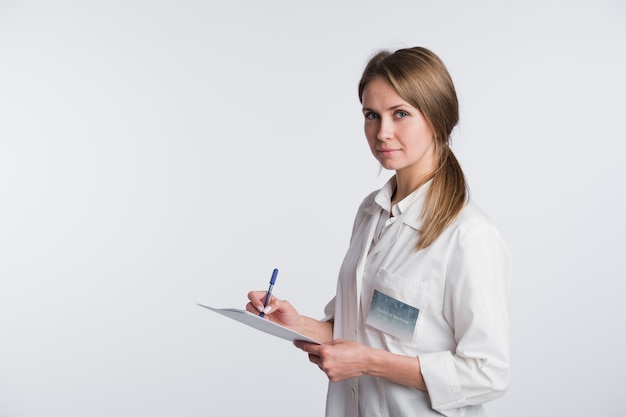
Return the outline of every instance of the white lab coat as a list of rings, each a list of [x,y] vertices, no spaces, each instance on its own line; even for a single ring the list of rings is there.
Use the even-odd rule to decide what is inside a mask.
[[[339,274],[336,296],[325,306],[326,320],[334,320],[334,338],[354,340],[374,348],[419,358],[428,393],[393,383],[379,377],[363,376],[329,384],[326,417],[441,416],[476,417],[484,415],[482,404],[503,394],[508,385],[509,355],[507,297],[511,274],[511,263],[509,251],[496,228],[486,215],[470,201],[453,222],[434,243],[424,250],[416,251],[415,246],[419,237],[420,216],[429,182],[396,205],[390,222],[388,208],[396,180],[393,176],[382,189],[365,198],[356,215],[351,241]],[[404,340],[365,324],[374,288],[420,310],[411,340]]]

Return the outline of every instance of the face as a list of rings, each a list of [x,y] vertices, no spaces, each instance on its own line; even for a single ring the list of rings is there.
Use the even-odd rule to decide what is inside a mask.
[[[434,132],[420,111],[402,99],[388,82],[381,78],[376,78],[367,83],[363,91],[362,98],[365,134],[372,153],[384,168],[396,171],[398,179],[404,178],[421,181],[434,170],[436,165]]]

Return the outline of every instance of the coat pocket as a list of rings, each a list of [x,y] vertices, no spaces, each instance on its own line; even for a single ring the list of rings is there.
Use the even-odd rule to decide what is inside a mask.
[[[368,315],[366,319],[366,330],[372,337],[377,333],[381,333],[387,344],[411,346],[418,347],[422,345],[424,321],[428,319],[428,304],[430,288],[430,284],[419,280],[417,277],[408,277],[404,275],[392,273],[381,268],[377,273],[374,283],[374,289],[368,310]]]

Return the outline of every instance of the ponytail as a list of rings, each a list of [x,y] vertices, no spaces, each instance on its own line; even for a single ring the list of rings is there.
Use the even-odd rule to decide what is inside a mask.
[[[421,215],[423,220],[420,238],[416,246],[417,250],[423,249],[431,245],[453,221],[467,202],[468,194],[466,179],[459,163],[449,146],[443,144],[442,148],[439,167],[433,176],[431,185],[426,196],[426,202]]]

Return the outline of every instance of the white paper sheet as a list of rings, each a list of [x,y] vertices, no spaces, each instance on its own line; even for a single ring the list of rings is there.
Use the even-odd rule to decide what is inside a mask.
[[[198,305],[239,322],[271,335],[290,341],[300,340],[318,344],[319,342],[292,330],[274,323],[267,319],[251,313],[245,310],[230,308],[216,308],[197,302]]]

